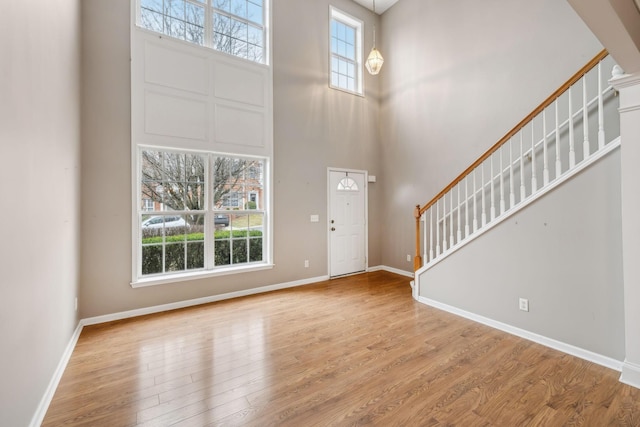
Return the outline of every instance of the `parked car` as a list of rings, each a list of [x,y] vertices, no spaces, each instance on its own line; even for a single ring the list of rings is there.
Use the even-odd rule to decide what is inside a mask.
[[[220,214],[216,214],[214,217],[214,222],[215,226],[222,226],[226,227],[229,226],[229,217],[228,215]]]
[[[187,225],[183,217],[179,216],[153,216],[143,221],[142,226],[144,228],[152,229],[157,228],[162,228],[164,225],[164,228],[185,227]]]

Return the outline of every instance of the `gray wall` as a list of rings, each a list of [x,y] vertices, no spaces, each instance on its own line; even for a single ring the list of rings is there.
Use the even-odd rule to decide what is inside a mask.
[[[417,204],[424,204],[430,199],[602,49],[597,40],[565,1],[490,0],[479,2],[471,0],[440,1],[436,0],[402,0],[386,12],[382,21],[380,49],[386,60],[382,73],[381,142],[383,165],[383,197],[385,201],[382,263],[397,268],[412,269],[405,256],[414,253],[414,224],[412,208]]]
[[[54,2],[27,2],[19,0],[0,1],[0,161],[2,245],[0,252],[0,362],[0,426],[27,426],[38,406],[77,324],[74,302],[78,289],[78,257],[80,114],[79,104],[80,90],[80,28],[78,0],[62,0]]]
[[[624,295],[622,273],[621,197],[620,174],[620,148],[616,150],[597,163],[445,259],[420,276],[420,295],[440,302],[619,360],[625,357]],[[520,297],[529,299],[529,312],[519,311],[518,302]]]
[[[82,179],[82,207],[81,318],[89,317],[320,276],[327,274],[326,185],[327,166],[368,170],[379,177],[381,168],[378,148],[378,79],[366,76],[365,83],[366,97],[358,97],[328,88],[328,0],[280,0],[273,2],[274,124],[274,259],[276,267],[272,270],[132,289],[129,284],[131,279],[131,192],[129,21],[129,0],[84,0],[83,5],[83,63],[84,69]],[[381,190],[378,183],[369,188],[369,266],[381,264],[380,233]],[[365,21],[365,50],[371,46],[371,28],[376,16],[350,0],[336,0],[333,5]],[[320,214],[320,223],[310,223],[309,214]],[[310,260],[310,268],[304,268],[304,259]]]

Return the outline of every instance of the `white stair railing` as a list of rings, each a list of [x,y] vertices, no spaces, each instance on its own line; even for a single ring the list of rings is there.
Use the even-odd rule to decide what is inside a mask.
[[[414,270],[431,266],[503,219],[508,214],[526,204],[536,196],[583,167],[591,158],[605,153],[619,136],[619,118],[614,90],[603,77],[603,69],[613,70],[616,65],[606,51],[602,51],[475,162],[424,206],[417,205],[414,212],[416,220],[416,254],[414,260]],[[576,139],[582,143],[576,151]]]

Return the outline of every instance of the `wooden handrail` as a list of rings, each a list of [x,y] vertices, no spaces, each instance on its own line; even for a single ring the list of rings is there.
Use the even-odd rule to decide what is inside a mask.
[[[539,114],[541,113],[566,91],[608,55],[606,49],[600,52],[543,102],[521,121],[495,144],[459,175],[441,191],[427,203],[423,206],[417,205],[415,209],[414,214],[416,221],[416,250],[414,260],[414,271],[417,271],[422,265],[422,258],[420,254],[420,219],[423,214],[474,170],[499,149]]]
[[[470,166],[426,204],[419,209],[420,216],[460,182],[470,173],[487,159],[527,124],[534,118],[550,105],[561,95],[567,90],[608,55],[608,53],[605,48],[575,74],[557,90],[520,122],[487,151],[482,155]]]

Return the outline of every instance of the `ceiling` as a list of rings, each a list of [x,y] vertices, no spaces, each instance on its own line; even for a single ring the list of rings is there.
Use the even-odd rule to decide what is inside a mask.
[[[383,13],[397,2],[399,0],[375,0],[376,5],[375,12],[379,14]],[[353,0],[357,3],[373,11],[373,0]]]

